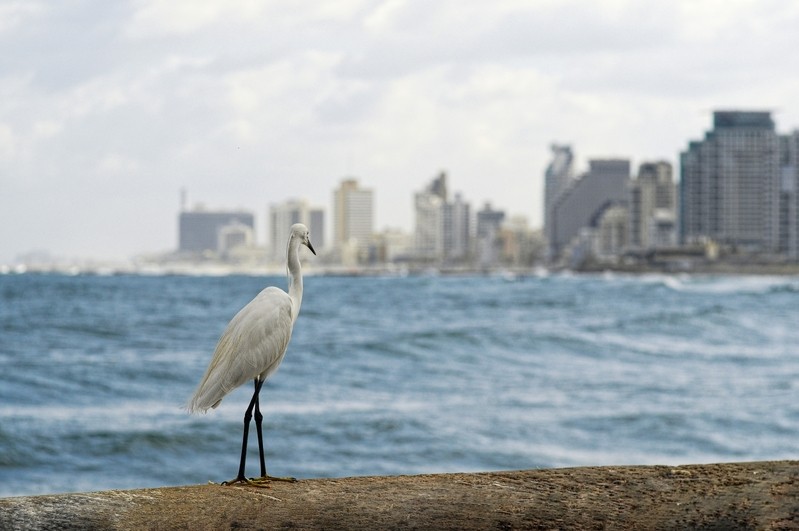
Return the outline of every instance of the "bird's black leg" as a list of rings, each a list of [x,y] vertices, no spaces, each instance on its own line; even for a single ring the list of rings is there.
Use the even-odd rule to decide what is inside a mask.
[[[289,477],[275,477],[267,475],[264,454],[263,444],[262,421],[263,417],[260,411],[259,399],[256,395],[254,408],[255,412],[255,420],[256,424],[260,456],[261,476],[258,480],[264,480],[266,481],[273,480],[295,482],[297,478]]]
[[[246,459],[249,428],[250,422],[252,418],[252,411],[257,401],[261,386],[264,383],[256,378],[255,383],[255,390],[244,416],[244,422],[242,448],[240,465],[237,477],[233,480],[229,482],[225,482],[222,484],[230,484],[242,482],[247,482],[244,472]]]
[[[260,411],[258,393],[256,392],[255,398],[254,415],[256,426],[259,451],[261,477],[267,477],[266,470],[263,441],[262,424],[263,416]],[[260,388],[258,378],[256,380],[255,386]]]

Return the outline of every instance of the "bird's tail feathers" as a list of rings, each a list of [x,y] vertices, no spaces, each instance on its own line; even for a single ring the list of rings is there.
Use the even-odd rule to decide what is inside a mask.
[[[215,409],[221,402],[226,392],[219,393],[215,386],[207,386],[205,380],[189,400],[184,406],[185,410],[190,414],[205,413],[210,409]]]
[[[214,409],[221,403],[221,399],[211,405],[206,405],[197,400],[193,397],[191,400],[182,406],[189,414],[203,414],[207,413],[209,409]]]

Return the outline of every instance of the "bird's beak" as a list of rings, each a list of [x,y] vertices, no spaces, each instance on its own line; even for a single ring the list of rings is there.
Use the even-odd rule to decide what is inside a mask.
[[[305,243],[305,244],[314,255],[316,255],[316,252],[313,247],[310,241],[310,240],[306,242]]]

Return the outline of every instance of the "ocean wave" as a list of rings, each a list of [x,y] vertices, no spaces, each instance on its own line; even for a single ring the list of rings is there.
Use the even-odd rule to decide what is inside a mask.
[[[799,384],[797,279],[788,277],[590,276],[552,276],[507,282],[500,278],[312,278],[307,283],[303,308],[283,365],[260,393],[270,472],[300,477],[629,463],[718,461],[792,456],[799,436],[799,408],[793,399]],[[12,303],[0,305],[0,493],[5,495],[79,488],[124,488],[230,479],[238,466],[243,414],[253,390],[250,384],[233,391],[218,408],[203,416],[190,416],[181,408],[201,377],[224,325],[262,286],[264,279],[244,277],[38,277],[34,279],[0,277],[0,294],[14,282]]]
[[[659,280],[663,285],[673,290],[683,292],[725,295],[746,294],[761,294],[777,292],[799,292],[799,278],[784,276],[684,276],[674,277],[668,276]]]

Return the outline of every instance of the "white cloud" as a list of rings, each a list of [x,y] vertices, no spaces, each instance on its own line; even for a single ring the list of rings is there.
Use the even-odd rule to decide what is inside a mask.
[[[141,0],[136,3],[135,11],[127,29],[127,36],[137,38],[164,35],[185,35],[194,33],[213,25],[230,21],[244,21],[259,17],[267,4],[257,0],[227,0],[223,2],[216,0]]]
[[[98,162],[96,168],[96,173],[106,178],[120,176],[131,177],[135,178],[138,171],[140,171],[140,165],[138,161],[118,153],[110,153],[103,156]]]
[[[16,151],[16,141],[14,133],[10,126],[6,124],[0,123],[0,158],[9,159],[15,155]]]
[[[24,24],[30,19],[38,16],[42,14],[44,10],[44,5],[33,0],[24,0],[22,1],[7,1],[0,5],[0,35],[14,31]]]
[[[397,21],[403,10],[409,3],[405,0],[387,0],[379,4],[369,13],[363,18],[363,25],[366,30],[379,34],[388,31],[392,31],[396,29]]]
[[[58,121],[50,120],[45,119],[45,120],[36,121],[33,125],[32,131],[35,138],[42,139],[48,139],[57,135],[63,131],[64,124]]]

